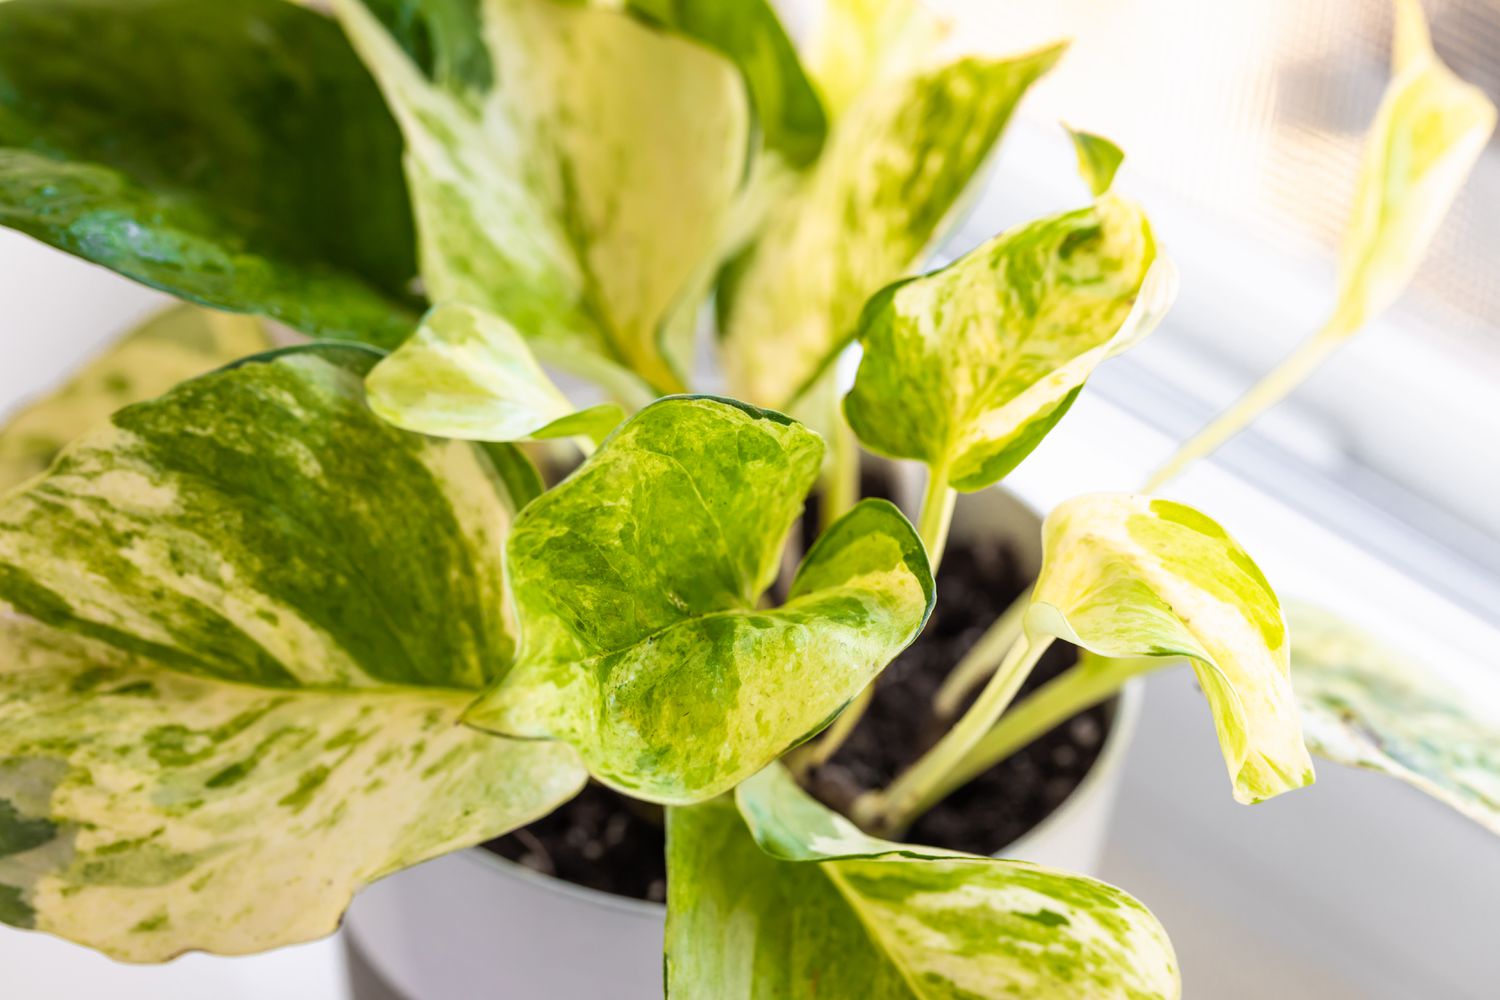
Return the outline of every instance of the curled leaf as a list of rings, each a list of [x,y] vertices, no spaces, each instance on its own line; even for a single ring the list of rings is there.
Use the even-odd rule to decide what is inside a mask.
[[[1287,631],[1279,600],[1250,556],[1218,524],[1189,506],[1167,500],[1120,494],[1097,494],[1071,499],[1050,513],[1043,528],[1044,562],[1024,624],[1029,637],[1055,636],[1109,658],[1188,656],[1209,704],[1237,801],[1256,802],[1311,783],[1314,777],[1291,684]]]
[[[645,25],[624,11],[543,0],[431,0],[412,13],[423,31],[405,31],[380,22],[386,4],[336,0],[334,8],[384,90],[406,136],[406,166],[418,223],[422,275],[434,302],[472,302],[502,316],[527,336],[553,342],[560,354],[581,353],[628,367],[654,386],[670,390],[682,381],[661,348],[664,325],[696,288],[705,262],[716,253],[741,185],[749,143],[750,111],[742,79],[729,59],[689,39]]]
[[[667,986],[674,995],[749,998],[940,998],[982,996],[1044,996],[1061,1000],[1167,1000],[1181,995],[1176,960],[1164,930],[1144,906],[1125,893],[1097,880],[1015,862],[873,839],[807,796],[779,765],[746,781],[735,794],[740,814],[723,801],[670,810],[668,822],[669,910],[667,933]]]
[[[565,745],[498,740],[457,724],[479,686],[502,673],[512,658],[500,547],[513,510],[489,461],[478,447],[405,433],[378,420],[363,404],[362,381],[374,352],[319,346],[276,353],[185,383],[159,399],[128,407],[68,447],[50,469],[0,504],[0,724],[0,920],[55,933],[125,959],[158,962],[191,948],[239,954],[329,934],[357,887],[407,864],[494,836],[546,812],[579,788],[585,772]]]
[[[79,370],[59,389],[19,410],[0,431],[0,492],[44,471],[65,444],[106,419],[123,406],[160,394],[181,381],[271,346],[263,328],[255,319],[182,305],[163,310],[126,334]]]
[[[1340,764],[1383,772],[1408,783],[1500,834],[1500,706],[1489,706],[1448,686],[1418,663],[1389,648],[1369,634],[1318,609],[1294,604],[1290,610],[1294,680],[1311,751]]]
[[[864,501],[829,528],[806,555],[782,607],[760,608],[757,600],[776,575],[782,543],[817,473],[823,447],[814,433],[780,415],[708,397],[675,397],[651,405],[626,422],[574,475],[530,505],[518,520],[507,551],[523,644],[517,664],[469,713],[468,722],[505,735],[567,739],[576,746],[596,778],[642,799],[673,803],[697,801],[724,791],[825,726],[920,631],[935,593],[924,551],[910,523],[888,502]]]
[[[605,404],[578,411],[561,393],[536,361],[521,334],[501,318],[467,305],[442,305],[429,312],[413,336],[372,370],[366,381],[370,408],[385,420],[408,430],[448,438],[503,442],[583,435],[598,442],[624,417],[618,405]]]
[[[862,306],[878,290],[917,266],[944,228],[969,183],[989,155],[1023,94],[1058,60],[1063,47],[1053,46],[1011,58],[965,57],[941,65],[924,64],[894,76],[880,75],[833,124],[826,150],[793,193],[772,207],[758,240],[731,267],[720,293],[724,350],[737,393],[759,404],[782,406],[793,400],[853,337]]]
[[[1106,190],[1092,206],[1023,225],[998,236],[943,269],[889,287],[869,301],[858,326],[863,353],[854,385],[843,403],[850,425],[866,446],[882,455],[924,461],[938,479],[967,492],[994,484],[1026,457],[1064,414],[1096,365],[1134,345],[1152,331],[1176,295],[1175,270],[1158,252],[1151,226],[1138,205]]]
[[[311,335],[394,345],[414,324],[407,287],[415,271],[411,212],[400,167],[401,137],[379,93],[336,25],[319,13],[282,0],[12,0],[0,5],[0,223],[134,279],[204,305],[271,316]]]

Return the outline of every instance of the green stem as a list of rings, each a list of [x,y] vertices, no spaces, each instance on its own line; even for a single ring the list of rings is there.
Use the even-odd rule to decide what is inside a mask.
[[[836,391],[828,392],[831,402],[830,417],[832,444],[830,465],[826,473],[820,507],[820,528],[825,529],[851,509],[859,501],[860,485],[860,457],[858,441],[842,412],[841,401]]]
[[[909,826],[910,822],[941,799],[936,790],[946,777],[995,724],[1053,640],[1045,636],[1030,642],[1023,634],[1013,646],[974,704],[934,746],[881,793],[868,794],[855,801],[853,811],[855,821],[887,836],[899,835]]]
[[[988,628],[951,671],[934,697],[934,712],[941,719],[949,719],[955,716],[968,694],[992,674],[1021,634],[1025,614],[1032,595],[1029,585]]]
[[[946,469],[939,467],[929,467],[928,478],[917,525],[918,531],[926,547],[931,568],[934,574],[938,570],[946,544],[956,501],[957,492],[948,485]]]
[[[1142,492],[1154,493],[1181,474],[1192,463],[1207,456],[1306,380],[1343,340],[1333,335],[1333,320],[1328,328],[1303,343],[1284,361],[1231,406],[1185,443],[1149,478]]]
[[[1112,696],[1131,678],[1158,668],[1169,660],[1162,658],[1108,659],[1084,655],[1078,664],[1041,687],[1007,713],[933,786],[929,799],[936,803],[1065,721]]]

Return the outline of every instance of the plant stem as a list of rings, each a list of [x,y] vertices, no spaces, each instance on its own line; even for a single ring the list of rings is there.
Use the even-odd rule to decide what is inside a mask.
[[[836,391],[829,391],[830,404],[831,461],[825,477],[820,506],[820,528],[826,530],[829,525],[849,511],[859,501],[860,485],[860,457],[858,441],[843,414],[840,397]]]
[[[946,544],[957,495],[956,491],[948,485],[946,468],[930,467],[918,523],[918,531],[926,547],[931,568],[935,576],[939,567]]]
[[[1312,338],[1302,343],[1291,355],[1240,398],[1183,445],[1151,475],[1141,492],[1155,493],[1179,475],[1192,463],[1207,456],[1302,383],[1342,342],[1342,338],[1333,335],[1334,326],[1332,320],[1329,326]]]
[[[1131,678],[1158,668],[1172,660],[1165,658],[1108,659],[1085,655],[1078,664],[1041,687],[1007,713],[934,785],[928,798],[929,807],[1073,716],[1103,701],[1118,691]]]
[[[1033,642],[1022,635],[1017,640],[974,704],[932,748],[893,782],[884,792],[868,794],[856,800],[853,810],[855,821],[886,836],[900,835],[913,819],[939,800],[936,789],[953,769],[986,734],[1009,705],[1022,684],[1053,640],[1045,636]]]
[[[968,694],[992,674],[1021,633],[1025,613],[1033,592],[1029,585],[987,629],[953,669],[943,683],[934,697],[934,714],[944,720],[954,717]]]

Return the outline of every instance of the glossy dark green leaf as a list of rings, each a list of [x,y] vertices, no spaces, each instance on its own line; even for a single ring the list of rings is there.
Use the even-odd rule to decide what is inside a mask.
[[[378,91],[335,24],[319,14],[282,0],[11,0],[0,5],[0,223],[145,283],[205,304],[271,316],[313,335],[393,345],[408,332],[415,319],[406,290],[415,270],[410,210],[401,171],[401,139]]]
[[[596,778],[639,797],[662,802],[700,801],[732,786],[826,725],[922,628],[934,594],[924,549],[908,521],[886,501],[864,501],[828,529],[806,555],[783,606],[762,608],[758,600],[777,572],[782,544],[817,473],[823,447],[816,434],[780,415],[709,397],[672,397],[653,404],[628,421],[571,477],[526,508],[510,537],[508,563],[523,644],[516,667],[469,712],[469,722],[505,735],[563,738],[576,745]]]

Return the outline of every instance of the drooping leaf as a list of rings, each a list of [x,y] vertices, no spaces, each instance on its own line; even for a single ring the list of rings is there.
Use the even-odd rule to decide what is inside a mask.
[[[701,44],[645,25],[624,11],[543,0],[438,0],[398,5],[409,28],[392,34],[375,14],[394,20],[390,0],[368,7],[360,0],[338,0],[334,5],[364,59],[379,79],[407,139],[406,164],[418,221],[422,273],[432,300],[478,304],[505,318],[526,335],[551,344],[561,361],[581,351],[625,365],[658,388],[674,388],[682,381],[662,353],[661,335],[716,253],[739,189],[749,148],[749,107],[744,84],[733,63]]]
[[[133,960],[163,960],[191,947],[237,954],[328,934],[357,887],[406,864],[496,835],[548,811],[578,788],[585,774],[571,748],[496,739],[457,724],[478,688],[503,673],[512,658],[500,555],[511,507],[481,449],[398,431],[368,412],[360,389],[374,351],[323,347],[278,352],[185,383],[159,399],[126,408],[67,448],[49,471],[0,503],[0,598],[17,612],[0,620],[0,823],[53,835],[0,858],[0,881],[16,902],[6,918]]]
[[[383,419],[408,430],[442,437],[501,442],[583,435],[599,442],[624,416],[615,404],[605,404],[578,411],[561,393],[533,357],[522,335],[503,319],[467,305],[439,305],[426,315],[416,333],[372,370],[366,382],[370,407]]]
[[[394,345],[414,324],[405,289],[415,270],[410,209],[400,167],[401,138],[377,90],[335,24],[311,10],[278,0],[12,0],[0,6],[0,223],[130,277],[205,305],[272,316],[312,335]]]
[[[740,816],[724,800],[669,810],[667,967],[668,989],[674,995],[738,998],[922,998],[1032,996],[1071,1000],[1174,998],[1181,994],[1176,961],[1165,932],[1145,907],[1118,889],[1095,880],[1016,862],[876,840],[808,797],[779,765],[747,780],[736,793]]]
[[[1294,685],[1301,705],[1309,746],[1314,753],[1338,763],[1383,772],[1404,781],[1460,811],[1495,832],[1500,834],[1500,706],[1486,705],[1455,690],[1408,657],[1388,648],[1373,636],[1318,609],[1293,604],[1290,609]]]
[[[780,415],[706,397],[676,397],[657,402],[623,424],[577,473],[530,505],[518,520],[507,550],[523,645],[515,668],[470,711],[469,722],[505,735],[562,738],[576,745],[596,778],[639,798],[671,803],[701,801],[732,786],[826,725],[919,631],[933,602],[933,587],[924,551],[912,527],[892,505],[867,500],[830,527],[808,553],[781,608],[759,608],[756,601],[775,576],[782,544],[818,471],[823,446],[815,434]]]
[[[855,324],[867,298],[921,263],[970,181],[993,149],[1014,108],[1031,84],[1054,64],[1063,49],[1055,46],[1009,59],[970,56],[934,66],[928,63],[892,78],[879,77],[833,125],[825,151],[795,191],[772,207],[758,240],[733,264],[720,293],[726,367],[738,394],[763,405],[787,405],[855,334]]]
[[[1481,89],[1458,78],[1435,56],[1419,0],[1397,0],[1394,75],[1367,138],[1351,216],[1341,247],[1337,306],[1319,337],[1337,339],[1347,338],[1392,304],[1409,282],[1437,230],[1495,129],[1496,109]]]
[[[45,470],[63,446],[123,406],[161,394],[179,382],[236,359],[267,349],[271,345],[262,326],[251,318],[180,305],[158,313],[113,344],[77,372],[60,389],[27,405],[0,428],[0,491],[6,490]]]
[[[1250,556],[1217,523],[1191,507],[1163,499],[1121,494],[1097,494],[1076,498],[1056,507],[1043,524],[1044,562],[1024,624],[1029,637],[1056,636],[1105,657],[1189,657],[1209,704],[1237,801],[1256,802],[1311,783],[1314,779],[1289,674],[1287,629],[1278,598]]]
[[[813,160],[820,151],[828,127],[823,108],[772,5],[766,0],[744,0],[730,5],[713,0],[627,0],[627,9],[646,19],[717,50],[734,62],[744,77],[767,150],[783,156],[790,165],[801,167]]]
[[[1026,457],[1063,415],[1095,366],[1135,344],[1154,328],[1175,295],[1175,271],[1159,254],[1149,222],[1137,204],[1106,191],[1090,207],[1045,218],[1007,231],[941,270],[889,287],[872,299],[858,323],[863,352],[855,383],[844,404],[849,423],[866,446],[883,455],[924,461],[938,479],[966,492],[994,484]]]
[[[1483,91],[1459,79],[1435,56],[1419,0],[1397,0],[1396,32],[1393,46],[1395,77],[1388,86],[1366,142],[1351,215],[1341,245],[1337,296],[1332,312],[1319,331],[1204,428],[1186,442],[1151,476],[1146,489],[1154,492],[1213,451],[1300,385],[1333,351],[1396,301],[1415,273],[1441,223],[1494,130],[1497,110]]]

